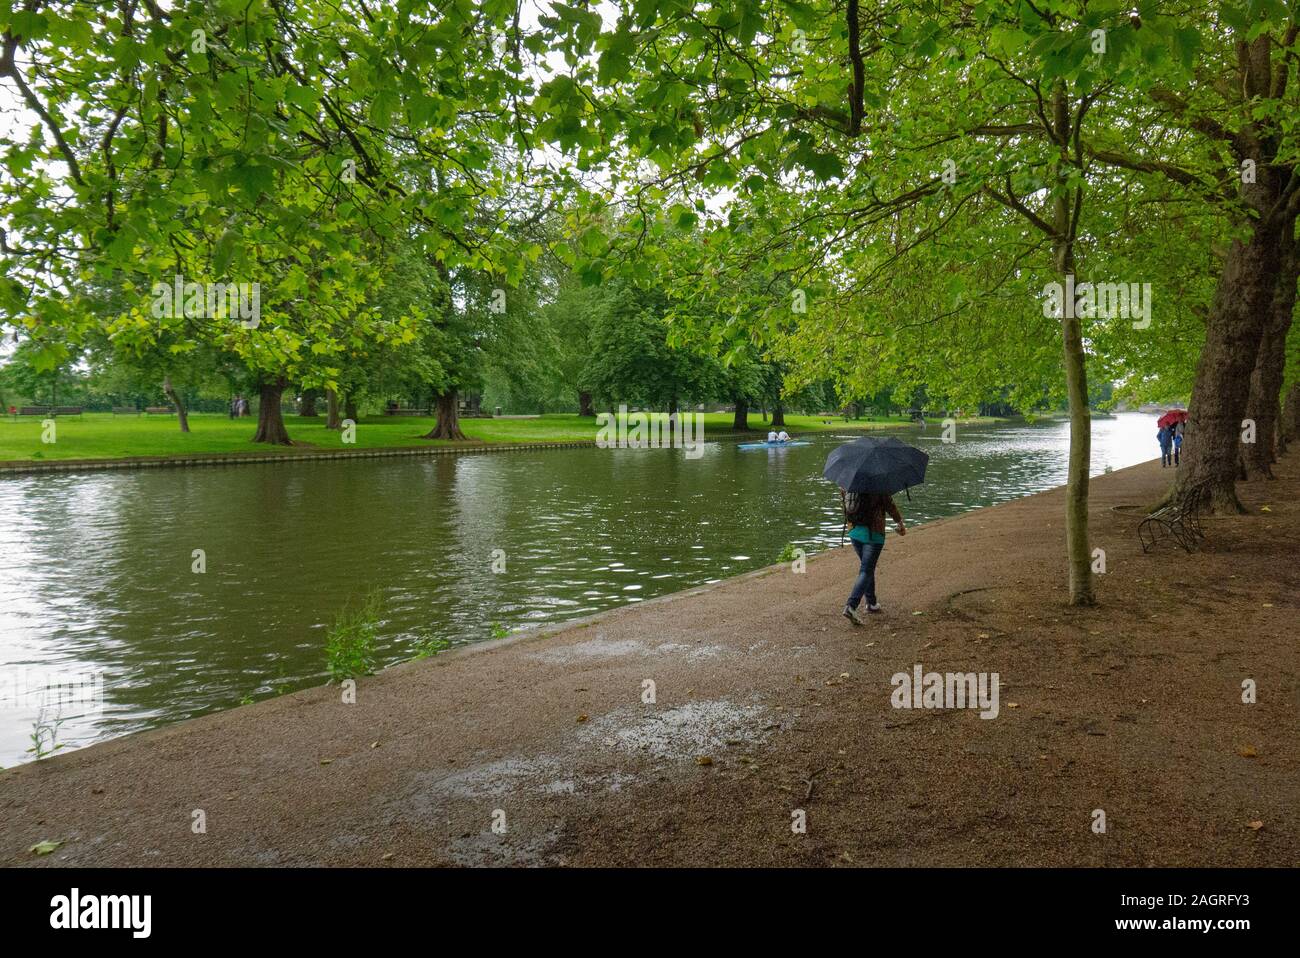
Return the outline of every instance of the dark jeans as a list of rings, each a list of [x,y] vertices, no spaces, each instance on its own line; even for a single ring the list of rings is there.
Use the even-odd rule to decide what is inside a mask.
[[[1162,447],[1162,467],[1165,467],[1171,464],[1173,456],[1172,448],[1167,447]]]
[[[885,543],[863,543],[851,538],[852,545],[860,559],[860,571],[848,601],[849,607],[856,609],[860,601],[865,597],[869,605],[877,604],[875,584],[875,570]]]

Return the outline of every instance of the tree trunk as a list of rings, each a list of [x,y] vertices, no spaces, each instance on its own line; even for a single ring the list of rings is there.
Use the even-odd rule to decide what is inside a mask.
[[[749,408],[746,400],[736,400],[733,421],[733,430],[738,431],[746,431],[749,429],[747,420]]]
[[[1089,480],[1091,427],[1082,325],[1073,303],[1063,301],[1061,315],[1062,346],[1071,426],[1068,459],[1065,525],[1070,605],[1089,606],[1096,603],[1091,563],[1088,523]],[[1053,200],[1053,252],[1057,274],[1064,290],[1075,271],[1075,242],[1079,205],[1083,200],[1081,188],[1072,203],[1066,187],[1068,168],[1071,164],[1068,144],[1072,136],[1070,106],[1064,81],[1056,80],[1053,93],[1053,116],[1060,152],[1054,168],[1058,179],[1056,195]]]
[[[260,394],[257,430],[252,442],[282,445],[293,445],[283,421],[281,410],[281,398],[287,382],[283,377],[260,385]]]
[[[592,396],[590,392],[586,391],[579,391],[579,417],[593,417],[595,416]]]
[[[326,429],[337,430],[342,428],[339,406],[338,395],[335,390],[327,390],[327,416]]]
[[[1182,464],[1171,497],[1178,497],[1194,483],[1208,483],[1213,511],[1227,514],[1244,512],[1234,488],[1240,465],[1242,424],[1249,396],[1251,378],[1264,328],[1270,318],[1279,265],[1280,225],[1274,218],[1262,217],[1255,221],[1249,241],[1232,240],[1207,321],[1206,337],[1197,368],[1181,454]]]
[[[1300,440],[1300,382],[1295,382],[1289,389],[1281,417],[1281,432],[1284,443],[1293,440]]]
[[[1096,600],[1093,584],[1088,526],[1089,474],[1091,441],[1091,424],[1081,323],[1077,317],[1063,315],[1061,322],[1063,355],[1070,414],[1070,435],[1066,492],[1066,543],[1069,571],[1070,604],[1078,606],[1094,605]],[[1066,256],[1067,272],[1073,273],[1073,254],[1069,251]]]
[[[176,410],[181,433],[189,433],[187,410],[180,395],[175,391],[170,380],[169,374],[165,374],[162,385],[163,391]]]
[[[778,401],[774,404],[771,423],[773,428],[782,428],[786,425],[784,417],[784,408],[782,403]]]
[[[1300,259],[1297,254],[1293,227],[1282,231],[1278,277],[1250,381],[1245,418],[1254,421],[1256,428],[1255,443],[1242,443],[1242,458],[1246,479],[1274,479],[1271,466],[1277,460],[1275,443],[1280,417],[1280,396],[1286,361],[1286,344],[1296,300],[1297,280],[1300,276]]]
[[[319,391],[313,388],[304,389],[300,397],[298,414],[303,417],[315,417],[319,415],[316,406]]]
[[[344,406],[344,418],[356,423],[359,418],[354,398],[350,395],[345,399]]]
[[[463,441],[468,439],[459,427],[458,394],[454,389],[437,396],[437,420],[435,428],[421,438],[429,439],[456,440]]]

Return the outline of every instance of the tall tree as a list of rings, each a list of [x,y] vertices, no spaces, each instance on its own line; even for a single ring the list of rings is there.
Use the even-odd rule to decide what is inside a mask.
[[[0,8],[0,79],[16,92],[32,121],[24,136],[4,140],[0,221],[10,224],[0,240],[0,315],[16,316],[47,362],[56,365],[78,348],[95,321],[67,293],[81,276],[121,277],[143,314],[155,283],[241,284],[260,287],[260,314],[252,320],[203,311],[195,332],[203,341],[240,357],[257,379],[262,397],[256,442],[288,443],[278,401],[287,383],[329,389],[349,349],[338,333],[403,342],[413,334],[409,319],[379,321],[362,308],[366,293],[383,282],[375,246],[416,235],[426,255],[450,268],[510,273],[519,249],[499,216],[478,216],[483,204],[528,181],[529,111],[534,72],[513,5],[232,0],[170,6],[126,0],[100,5],[101,23],[92,27],[82,5],[66,0],[32,0]],[[130,321],[124,328],[144,346],[154,334],[148,323]]]

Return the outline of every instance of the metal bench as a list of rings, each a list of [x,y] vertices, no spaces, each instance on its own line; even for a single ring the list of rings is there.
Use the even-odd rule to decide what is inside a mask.
[[[175,408],[170,406],[165,406],[163,407],[146,407],[144,411],[146,414],[153,415],[174,415],[176,412]]]
[[[1144,553],[1150,552],[1162,534],[1171,537],[1188,552],[1193,551],[1204,536],[1200,521],[1201,513],[1208,508],[1211,499],[1209,483],[1203,481],[1194,484],[1184,490],[1171,502],[1144,517],[1138,526],[1138,536]]]

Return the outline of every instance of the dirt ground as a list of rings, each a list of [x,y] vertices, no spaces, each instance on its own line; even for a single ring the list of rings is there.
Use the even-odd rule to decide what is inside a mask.
[[[356,704],[344,704],[337,686],[310,690],[103,744],[0,773],[0,862],[10,865],[966,865],[1294,865],[1300,860],[1297,608],[1300,580],[1300,454],[1292,454],[1272,481],[1240,486],[1251,516],[1207,520],[1206,546],[1190,556],[1168,541],[1144,556],[1136,539],[1137,507],[1155,500],[1170,476],[1152,461],[1093,482],[1092,537],[1107,559],[1097,609],[1065,606],[1062,493],[1057,490],[890,536],[881,562],[879,592],[886,611],[856,629],[839,615],[857,567],[850,549],[810,559],[803,575],[783,565],[534,635],[400,666],[360,682]],[[999,673],[999,714],[985,721],[974,709],[895,709],[891,677],[921,664],[924,671]],[[27,850],[42,839],[63,843],[46,857]],[[1258,686],[1256,704],[1241,701],[1248,678]]]

